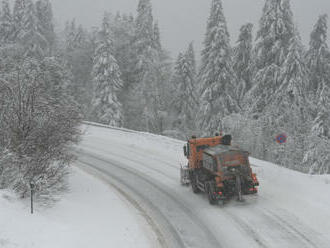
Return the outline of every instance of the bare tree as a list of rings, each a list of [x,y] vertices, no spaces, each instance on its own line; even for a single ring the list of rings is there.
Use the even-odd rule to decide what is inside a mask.
[[[0,187],[11,187],[24,197],[28,191],[30,182],[33,181],[37,186],[37,190],[41,192],[59,185],[67,171],[68,166],[74,158],[71,145],[78,142],[80,133],[79,128],[81,117],[73,100],[65,93],[63,69],[56,59],[45,59],[41,62],[28,58],[17,62],[10,70],[1,73],[0,86],[0,114],[1,118],[0,125]]]

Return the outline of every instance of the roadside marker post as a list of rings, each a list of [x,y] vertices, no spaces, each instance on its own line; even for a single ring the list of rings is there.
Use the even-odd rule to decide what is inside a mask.
[[[30,182],[31,197],[31,213],[32,215],[34,211],[33,206],[33,197],[35,186],[36,185],[32,182]]]

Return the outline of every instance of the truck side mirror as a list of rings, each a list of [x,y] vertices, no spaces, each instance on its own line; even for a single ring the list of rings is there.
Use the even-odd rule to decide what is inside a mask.
[[[231,145],[232,137],[231,135],[227,135],[223,136],[222,140],[222,144],[225,145]]]
[[[187,148],[187,146],[184,146],[183,148],[184,152],[184,154],[187,158],[188,155]]]

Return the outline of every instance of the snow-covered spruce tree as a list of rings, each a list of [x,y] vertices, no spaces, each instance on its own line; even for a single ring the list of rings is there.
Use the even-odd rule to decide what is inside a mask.
[[[253,46],[252,41],[252,34],[253,24],[249,23],[242,26],[240,30],[240,34],[237,43],[236,47],[234,47],[233,52],[233,66],[235,73],[237,77],[238,85],[237,83],[236,95],[237,101],[242,109],[242,102],[246,94],[252,87],[252,78],[255,72],[254,67],[254,61],[252,53]]]
[[[196,66],[195,55],[192,42],[184,54],[180,53],[177,60],[175,64],[174,74],[171,82],[173,85],[172,102],[171,109],[172,109],[171,113],[173,121],[172,125],[172,129],[177,131],[180,135],[181,134],[179,138],[186,139],[186,137],[190,137],[196,131],[195,120],[197,107],[197,103],[196,76]]]
[[[201,69],[199,75],[199,80],[201,84],[199,110],[197,119],[200,130],[205,134],[213,133],[222,129],[222,121],[224,117],[238,111],[237,103],[233,97],[235,89],[234,87],[235,77],[232,67],[231,50],[229,39],[229,35],[225,18],[223,12],[222,4],[221,0],[213,0],[212,3],[210,16],[208,20],[207,29],[202,56]]]
[[[39,0],[35,2],[36,8],[36,13],[39,23],[38,27],[39,29],[38,31],[45,37],[48,43],[48,45],[47,45],[49,49],[48,53],[51,54],[53,49],[54,49],[55,43],[55,35],[53,19],[53,15],[52,6],[49,0]]]
[[[134,80],[134,57],[132,45],[135,33],[135,25],[133,16],[121,15],[117,14],[113,21],[111,23],[111,30],[113,34],[114,38],[114,47],[115,57],[117,58],[122,74],[122,78],[124,82],[124,90],[130,87]]]
[[[312,105],[312,111],[310,111],[313,121],[312,127],[308,137],[309,143],[308,150],[305,155],[304,160],[304,165],[308,170],[309,173],[318,174],[330,173],[330,158],[329,154],[330,144],[330,132],[329,128],[330,124],[330,117],[329,113],[330,103],[330,55],[327,43],[327,15],[321,15],[319,18],[311,34],[310,47],[306,56],[307,63],[310,70],[309,85],[308,89],[310,98],[313,103]]]
[[[87,30],[86,32],[82,25],[79,25],[76,31],[75,38],[74,40],[75,48],[81,48],[85,47],[87,40]]]
[[[133,78],[134,85],[131,85],[130,94],[130,99],[128,103],[128,111],[125,115],[128,126],[138,130],[142,130],[151,131],[148,113],[150,113],[150,95],[153,90],[152,85],[147,85],[147,83],[151,83],[156,79],[151,77],[151,68],[154,64],[153,43],[154,39],[152,7],[150,0],[140,0],[138,4],[137,15],[135,22],[135,33],[133,42],[134,50],[134,80]],[[139,116],[144,118],[136,118]]]
[[[317,115],[313,123],[312,127],[311,132],[308,138],[309,140],[309,146],[304,158],[304,163],[307,168],[309,168],[309,173],[314,174],[330,174],[330,156],[329,152],[330,148],[330,116],[329,112],[330,104],[330,91],[329,87],[325,85],[320,93],[320,97],[318,103],[318,110]]]
[[[129,93],[130,99],[126,108],[128,110],[125,114],[127,121],[127,127],[135,129],[148,131],[158,133],[162,133],[164,129],[164,122],[166,118],[165,104],[166,100],[164,96],[164,86],[168,79],[170,71],[167,64],[167,58],[166,54],[161,48],[158,29],[154,30],[154,25],[150,0],[140,0],[138,6],[138,14],[135,23],[135,32],[133,44],[134,52],[134,68],[135,76]]]
[[[24,33],[24,23],[23,19],[26,11],[26,0],[15,0],[13,11],[13,27],[12,40],[15,41],[16,41],[19,36],[20,36],[23,31]]]
[[[2,7],[0,17],[0,42],[3,44],[5,44],[9,42],[12,34],[13,28],[13,21],[9,4],[9,0],[2,0]]]
[[[310,43],[310,47],[307,53],[306,57],[307,65],[310,71],[309,85],[308,88],[310,96],[316,104],[323,88],[324,84],[330,86],[330,53],[327,44],[327,15],[321,15],[315,25],[311,35]]]
[[[298,33],[296,33],[294,37],[290,40],[287,58],[285,60],[281,69],[280,75],[281,85],[275,92],[272,97],[270,104],[266,107],[267,115],[271,115],[272,119],[272,126],[268,127],[272,130],[272,137],[275,137],[279,132],[284,131],[289,137],[288,142],[284,145],[280,146],[273,141],[269,146],[269,147],[272,152],[272,156],[271,160],[284,166],[303,171],[304,169],[301,165],[307,143],[306,135],[310,124],[309,105],[306,87],[308,84],[308,71],[304,59],[304,50]]]
[[[147,69],[149,61],[152,57],[152,47],[154,47],[154,36],[153,23],[152,6],[150,0],[140,0],[138,6],[138,14],[136,18],[135,36],[135,40],[134,45],[136,50],[137,56],[137,63],[136,67],[138,74],[139,72],[138,78],[140,83],[144,76],[143,74]]]
[[[40,23],[37,17],[36,13],[35,4],[30,0],[26,0],[26,6],[23,17],[23,28],[20,34],[17,38],[19,43],[25,48],[27,56],[32,56],[41,58],[45,56],[48,49],[48,44],[47,40],[44,35],[40,31]]]
[[[295,34],[295,29],[293,21],[293,16],[290,5],[289,0],[266,0],[263,10],[263,14],[259,23],[259,29],[257,33],[254,55],[255,56],[256,72],[253,78],[254,85],[247,95],[248,109],[249,115],[255,120],[254,125],[259,127],[258,135],[257,139],[261,141],[259,150],[261,152],[253,155],[261,158],[270,160],[272,151],[269,150],[269,145],[274,144],[274,132],[283,132],[283,130],[275,130],[274,125],[275,117],[269,111],[274,100],[274,94],[281,86],[283,82],[283,77],[281,77],[282,68],[288,54],[290,43]]]
[[[153,29],[154,33],[153,38],[153,43],[154,47],[157,51],[161,51],[162,49],[161,40],[159,27],[158,22],[155,22],[154,25]]]
[[[257,71],[253,80],[255,84],[250,93],[250,97],[252,104],[252,110],[255,114],[262,113],[264,109],[272,98],[271,97],[276,90],[281,84],[280,74],[281,68],[287,56],[290,42],[294,35],[294,29],[293,16],[290,5],[289,0],[267,0],[263,9],[263,14],[259,22],[259,29],[257,34],[255,50]]]
[[[102,27],[99,33],[98,42],[94,57],[94,64],[92,73],[94,85],[94,92],[91,110],[91,120],[105,124],[119,127],[123,126],[122,107],[121,103],[118,100],[118,94],[123,86],[120,70],[116,60],[113,55],[113,44],[112,35],[110,32],[110,26],[108,14],[105,14],[103,20]]]
[[[70,22],[66,22],[65,27],[64,33],[65,45],[65,52],[70,52],[74,50],[75,46],[75,42],[76,38],[77,30],[75,19],[74,19]]]
[[[80,24],[77,28],[74,20],[66,23],[64,31],[59,38],[60,42],[59,41],[60,52],[65,60],[67,65],[72,75],[72,79],[68,89],[73,97],[78,102],[82,112],[85,114],[85,118],[88,118],[88,113],[93,95],[92,76],[93,58],[96,47],[96,39],[97,33],[96,28],[92,29],[91,32],[86,31]]]
[[[134,86],[136,82],[135,65],[135,58],[134,47],[132,46],[135,33],[135,26],[134,17],[126,15],[120,15],[119,12],[111,22],[111,31],[114,37],[113,41],[114,47],[114,55],[117,60],[121,73],[121,77],[123,81],[123,89],[119,97],[120,101],[123,106],[123,113],[124,123],[126,127],[134,128],[129,124],[131,116],[136,116],[131,106],[135,104],[129,104],[134,96]]]

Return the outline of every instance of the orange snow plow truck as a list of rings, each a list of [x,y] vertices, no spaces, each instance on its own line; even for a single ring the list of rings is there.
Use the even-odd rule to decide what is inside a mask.
[[[231,146],[232,137],[229,135],[222,136],[217,134],[215,137],[203,138],[197,138],[193,136],[184,147],[184,154],[188,160],[188,165],[181,168],[181,184],[186,185],[191,184],[194,193],[205,192],[208,196],[210,204],[216,204],[220,201],[224,202],[225,200],[237,195],[239,201],[242,201],[242,195],[247,194],[253,194],[257,193],[257,187],[259,183],[256,176],[252,171],[249,161],[249,153],[238,148]]]

